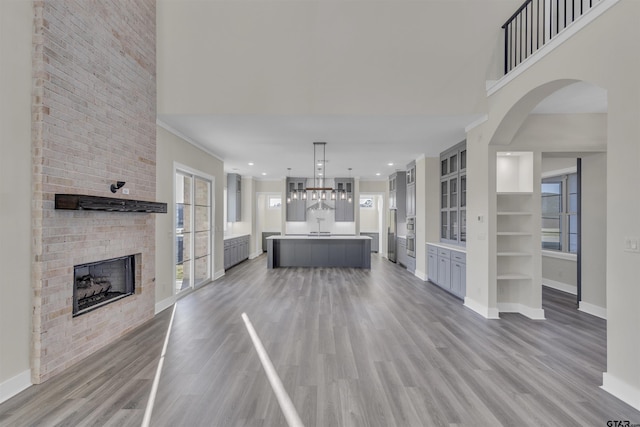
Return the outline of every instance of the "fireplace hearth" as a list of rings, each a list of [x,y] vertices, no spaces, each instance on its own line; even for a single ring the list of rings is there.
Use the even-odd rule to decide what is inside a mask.
[[[122,257],[85,264],[74,266],[73,304],[73,317],[77,316],[98,308],[112,302],[133,294],[135,290],[135,262],[134,255]]]

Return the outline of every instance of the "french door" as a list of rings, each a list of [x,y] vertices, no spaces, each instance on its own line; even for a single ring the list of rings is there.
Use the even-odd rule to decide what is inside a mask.
[[[176,293],[192,289],[211,280],[212,260],[212,237],[211,233],[212,215],[212,180],[184,170],[176,169],[175,176],[175,245],[176,249],[175,268],[175,287]]]

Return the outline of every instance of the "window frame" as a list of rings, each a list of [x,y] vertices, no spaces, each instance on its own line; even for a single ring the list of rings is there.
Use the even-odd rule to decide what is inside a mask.
[[[580,193],[579,176],[576,170],[571,170],[560,173],[550,174],[543,177],[540,184],[541,192],[541,206],[544,205],[542,201],[545,196],[542,187],[545,184],[553,183],[560,184],[560,209],[558,210],[559,224],[559,249],[542,246],[544,243],[541,238],[541,250],[552,253],[565,254],[573,256],[577,255],[580,237],[578,224],[579,222],[579,206],[581,197]],[[570,183],[570,179],[575,179],[575,193],[576,197],[575,202],[575,209],[571,210],[571,198]],[[575,218],[576,228],[575,232],[572,232],[571,225],[571,218]],[[545,218],[545,212],[541,210],[541,236],[542,238],[542,224]],[[575,241],[572,248],[571,235],[575,235]]]

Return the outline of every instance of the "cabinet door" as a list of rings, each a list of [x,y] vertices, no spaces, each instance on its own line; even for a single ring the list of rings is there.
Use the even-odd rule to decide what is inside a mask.
[[[447,289],[451,289],[451,264],[449,258],[442,257],[438,257],[438,284],[443,287]]]
[[[229,268],[231,264],[231,247],[225,244],[224,253],[224,268],[225,270]]]
[[[428,279],[433,282],[436,283],[438,282],[438,264],[437,255],[431,253],[429,254],[428,255]]]
[[[353,179],[337,179],[335,181],[337,192],[335,204],[335,222],[350,222],[354,221],[354,208],[353,185]],[[340,196],[345,195],[345,200]]]
[[[406,204],[407,216],[412,217],[416,215],[416,195],[415,184],[407,185]]]
[[[451,292],[457,296],[462,296],[462,281],[463,271],[466,266],[460,262],[456,261],[453,261],[451,267]]]
[[[287,178],[287,189],[288,193],[287,196],[291,200],[287,202],[286,211],[286,220],[293,222],[295,221],[302,222],[306,221],[306,201],[303,197],[305,186],[305,181],[301,179]]]

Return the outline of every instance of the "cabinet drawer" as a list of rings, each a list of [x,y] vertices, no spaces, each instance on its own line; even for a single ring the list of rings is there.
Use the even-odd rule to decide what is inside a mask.
[[[428,254],[438,255],[438,248],[434,246],[430,245],[427,245],[427,250]]]
[[[438,249],[438,255],[439,257],[450,258],[451,251],[447,249],[439,248]]]
[[[455,261],[456,261],[467,264],[466,263],[466,253],[463,252],[451,251],[451,259]]]

